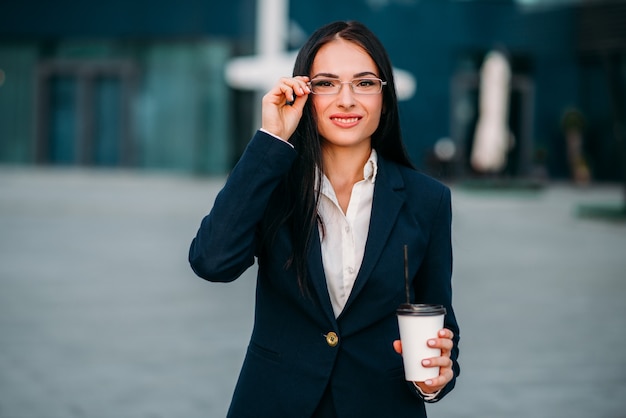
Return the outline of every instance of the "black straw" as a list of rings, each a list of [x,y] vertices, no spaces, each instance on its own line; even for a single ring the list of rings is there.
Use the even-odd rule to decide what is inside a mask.
[[[404,248],[404,263],[405,281],[406,303],[408,304],[410,303],[409,288],[408,265],[408,247],[405,243]]]

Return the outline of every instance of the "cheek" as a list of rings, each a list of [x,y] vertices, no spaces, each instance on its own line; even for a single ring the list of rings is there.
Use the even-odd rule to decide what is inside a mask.
[[[371,109],[370,116],[372,124],[378,125],[380,122],[382,118],[383,107],[381,103],[380,105],[376,106],[375,106]]]
[[[371,96],[372,101],[363,102],[364,106],[367,108],[369,113],[372,118],[379,118],[382,113],[384,109],[384,104],[381,96]]]
[[[378,114],[378,118],[381,119],[383,114],[385,110],[384,102],[383,104],[382,98],[377,105],[378,111],[377,109]]]
[[[324,111],[324,110],[327,106],[327,99],[326,101],[324,97],[322,97],[315,95],[310,95],[313,97],[310,97],[313,112],[318,116],[323,115]]]

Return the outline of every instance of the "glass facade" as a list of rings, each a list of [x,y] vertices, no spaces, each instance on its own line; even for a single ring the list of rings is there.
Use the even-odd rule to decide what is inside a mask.
[[[244,0],[209,5],[198,0],[182,0],[176,4],[154,1],[149,9],[116,0],[109,2],[69,2],[61,8],[40,0],[34,14],[21,2],[6,4],[0,19],[0,157],[0,163],[35,163],[150,168],[209,174],[226,174],[242,151],[258,119],[259,94],[228,87],[223,72],[230,57],[253,54],[256,0]],[[414,164],[436,176],[443,172],[433,154],[436,143],[450,138],[463,153],[455,157],[456,172],[467,173],[467,157],[478,112],[476,79],[483,57],[494,47],[505,47],[511,59],[514,80],[509,121],[518,145],[509,155],[508,176],[528,175],[538,166],[556,178],[569,176],[561,119],[573,107],[586,116],[586,151],[599,180],[617,179],[620,171],[612,125],[611,109],[615,88],[608,86],[605,62],[590,48],[581,51],[579,38],[580,6],[571,2],[550,2],[547,7],[511,1],[320,1],[315,3],[289,2],[290,29],[285,40],[285,48],[298,48],[303,39],[317,27],[332,20],[359,19],[372,28],[387,47],[394,65],[412,74],[418,83],[415,96],[400,104],[405,140]],[[125,11],[123,19],[103,19],[117,9]],[[611,13],[612,19],[625,19],[621,9]]]

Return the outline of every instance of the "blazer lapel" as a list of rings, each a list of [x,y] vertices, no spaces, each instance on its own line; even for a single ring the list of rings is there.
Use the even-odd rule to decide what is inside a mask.
[[[375,185],[370,222],[363,261],[351,293],[342,313],[347,311],[362,289],[379,259],[399,213],[405,201],[404,188],[404,182],[398,167],[379,158],[379,167]]]
[[[330,299],[325,274],[323,267],[320,240],[318,228],[314,228],[310,244],[310,250],[308,258],[308,262],[309,280],[317,295],[324,312],[332,324],[336,324],[336,320]]]

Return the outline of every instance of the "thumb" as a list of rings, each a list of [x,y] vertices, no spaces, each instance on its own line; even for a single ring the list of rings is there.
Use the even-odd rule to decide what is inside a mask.
[[[395,340],[393,343],[393,347],[395,351],[399,354],[402,354],[402,345],[400,340]]]
[[[289,105],[300,114],[302,113],[305,105],[308,99],[309,94],[305,94],[300,96],[295,96],[295,100]]]

